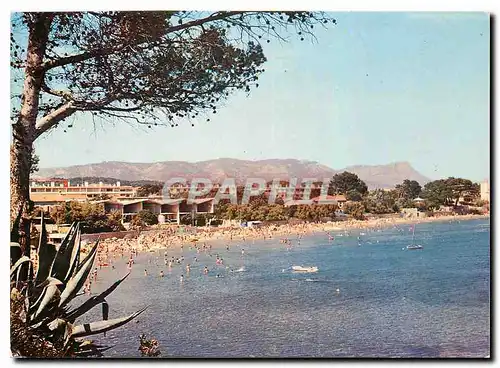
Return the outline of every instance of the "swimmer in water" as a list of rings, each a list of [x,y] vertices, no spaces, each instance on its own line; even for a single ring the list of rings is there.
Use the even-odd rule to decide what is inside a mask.
[[[184,281],[184,277],[182,274],[180,277],[180,282],[182,283]]]
[[[164,273],[162,269],[160,272],[160,277],[164,277]]]
[[[226,249],[228,252],[230,250],[229,245],[230,244],[227,244]]]
[[[241,252],[242,255],[244,255],[244,249],[242,249]]]
[[[186,272],[189,273],[190,271],[190,264],[187,264],[186,267]]]
[[[146,268],[144,271],[144,276],[148,276],[148,273]]]
[[[205,273],[203,274],[208,274],[209,271],[207,267],[205,265],[203,272]]]

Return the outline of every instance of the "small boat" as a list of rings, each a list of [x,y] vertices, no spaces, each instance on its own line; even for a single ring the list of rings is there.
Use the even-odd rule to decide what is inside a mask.
[[[412,250],[423,249],[423,246],[415,244],[411,244],[413,245],[409,245],[405,248],[408,250]]]
[[[293,266],[292,265],[292,270],[295,272],[300,272],[313,273],[318,271],[319,270],[318,267],[313,266],[313,267],[294,266]]]
[[[408,250],[416,250],[423,249],[423,246],[421,245],[415,244],[414,240],[415,232],[415,225],[413,225],[412,242],[412,243],[405,248]]]

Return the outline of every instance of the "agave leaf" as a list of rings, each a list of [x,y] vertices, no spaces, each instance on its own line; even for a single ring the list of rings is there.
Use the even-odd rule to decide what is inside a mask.
[[[103,301],[102,304],[102,308],[103,320],[108,320],[109,314],[109,304],[105,301]]]
[[[85,263],[92,255],[93,248],[86,256],[78,265],[75,271],[75,273],[78,273],[81,268],[82,268]],[[100,242],[100,235],[97,240],[95,246],[97,250],[98,243]]]
[[[80,345],[75,353],[78,357],[102,357],[103,355],[102,353],[114,347],[114,345],[110,346],[102,347],[104,346],[93,344],[95,343],[89,343],[91,344]]]
[[[19,243],[17,242],[11,242],[10,245],[10,252],[11,264],[14,264],[21,258],[22,254],[22,249]]]
[[[68,271],[70,267],[70,262],[76,238],[76,232],[79,227],[79,223],[74,222],[71,226],[68,232],[64,238],[54,258],[52,266],[50,272],[50,276],[54,277],[60,280],[64,280]]]
[[[126,317],[103,321],[99,321],[85,324],[74,327],[71,336],[73,338],[86,336],[103,333],[121,326],[127,323],[145,311],[149,307],[146,307]]]
[[[11,280],[12,278],[18,269],[23,263],[27,262],[31,262],[30,258],[26,256],[22,256],[22,257],[18,259],[16,263],[11,267],[10,274]]]
[[[65,345],[67,341],[68,341],[73,327],[72,324],[63,319],[59,318],[57,318],[47,324],[48,329],[51,331],[56,332],[60,332],[64,331],[63,337],[65,341]]]
[[[65,326],[69,323],[68,322],[60,318],[57,318],[47,324],[47,327],[52,331],[56,330]]]
[[[37,285],[47,278],[49,275],[51,267],[54,261],[54,258],[57,252],[54,244],[48,243],[47,232],[44,217],[42,212],[41,227],[41,231],[39,240],[38,253],[38,267],[37,272],[35,278],[35,285]]]
[[[109,304],[105,301],[102,302],[102,307],[103,321],[108,320],[109,314]],[[104,336],[106,336],[106,332],[104,332]]]
[[[67,283],[65,288],[61,295],[61,298],[59,302],[59,307],[63,306],[66,304],[74,297],[84,284],[86,279],[90,272],[97,254],[97,248],[98,244],[97,242],[89,254],[92,257],[86,258],[86,262],[82,264],[82,269],[78,270],[75,276],[70,279]]]
[[[70,266],[66,275],[64,279],[64,283],[67,283],[69,280],[73,275],[75,273],[78,262],[80,250],[81,240],[81,232],[79,224],[78,223],[77,227],[74,243],[70,259]]]
[[[67,319],[72,322],[82,315],[90,310],[95,306],[104,301],[106,297],[114,291],[130,274],[129,272],[122,278],[118,280],[114,283],[107,289],[100,294],[92,297],[88,299],[88,300],[78,307],[69,312],[67,316]]]
[[[34,322],[41,317],[47,312],[47,308],[51,303],[51,302],[60,298],[61,293],[57,285],[61,285],[62,283],[61,281],[54,278],[51,279],[49,283],[45,288],[43,295],[43,297],[37,310],[33,316],[32,322]]]

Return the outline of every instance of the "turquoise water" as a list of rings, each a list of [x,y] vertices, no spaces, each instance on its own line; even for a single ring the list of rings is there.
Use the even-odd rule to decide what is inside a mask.
[[[138,334],[145,333],[158,339],[163,354],[178,357],[484,357],[490,355],[490,268],[489,245],[490,228],[488,220],[419,224],[416,228],[416,242],[424,246],[423,250],[403,250],[412,241],[408,226],[369,231],[352,231],[350,236],[336,236],[333,242],[324,234],[303,238],[299,246],[295,239],[291,251],[276,240],[232,243],[228,252],[223,243],[213,247],[211,256],[185,247],[183,251],[169,252],[169,256],[183,256],[193,267],[188,276],[183,266],[175,265],[170,273],[163,264],[163,252],[139,256],[130,276],[107,300],[110,305],[110,318],[129,314],[145,305],[152,306],[134,322],[96,338],[100,342],[115,346],[105,354],[111,357],[138,357]],[[102,269],[93,292],[101,292],[112,280],[126,272],[125,258],[113,269]],[[320,268],[316,274],[295,274],[288,269],[292,265],[313,265]],[[215,259],[217,253],[223,258],[226,265],[235,270],[244,267],[244,272],[231,272],[223,266],[216,266]],[[205,265],[211,269],[208,275],[201,273]],[[162,268],[165,272],[165,278],[157,277]],[[185,277],[183,282],[178,281],[181,274]],[[100,317],[97,310],[92,319]],[[158,266],[154,263],[159,253]],[[144,276],[145,267],[150,275]],[[195,255],[199,261],[193,262]]]

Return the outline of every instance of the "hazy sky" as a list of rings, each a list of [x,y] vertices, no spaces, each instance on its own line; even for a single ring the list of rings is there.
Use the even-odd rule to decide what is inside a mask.
[[[90,119],[81,116],[64,124],[75,123],[65,134],[62,128],[35,142],[41,168],[110,161],[148,162],[172,160],[199,161],[222,157],[246,159],[291,158],[314,160],[336,169],[355,164],[383,164],[399,161],[408,161],[423,174],[431,178],[458,176],[479,180],[489,176],[489,43],[489,16],[481,13],[337,13],[337,26],[317,33],[317,43],[301,42],[297,39],[285,44],[274,42],[263,46],[268,60],[258,89],[254,89],[249,97],[241,95],[231,97],[209,122],[202,119],[192,127],[188,122],[176,128],[137,129],[120,122],[115,126],[107,125],[94,132]]]

